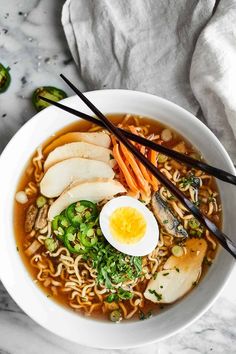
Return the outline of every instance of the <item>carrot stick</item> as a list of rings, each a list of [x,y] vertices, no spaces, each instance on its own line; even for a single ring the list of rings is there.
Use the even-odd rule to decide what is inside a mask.
[[[152,150],[150,150],[149,154],[151,163],[155,166],[157,167],[157,157],[158,153],[156,151]],[[151,174],[152,183],[154,190],[154,191],[158,190],[159,185],[159,181],[152,175]]]
[[[119,149],[119,144],[118,146],[117,142],[113,148],[113,151],[114,157],[118,164],[123,174],[127,184],[130,189],[135,192],[139,192],[137,191],[139,190],[135,182],[129,172],[129,171],[122,158]]]
[[[148,195],[149,193],[149,187],[147,182],[144,178],[134,157],[129,151],[122,143],[121,145],[121,150],[129,163],[140,186]]]
[[[115,146],[116,142],[117,144],[115,136],[112,134],[110,135],[111,141],[113,146]]]

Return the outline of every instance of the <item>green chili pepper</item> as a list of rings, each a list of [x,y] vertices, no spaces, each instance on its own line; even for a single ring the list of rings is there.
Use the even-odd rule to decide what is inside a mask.
[[[10,68],[8,66],[7,68],[5,67],[0,63],[0,93],[1,93],[5,92],[8,88],[10,84],[11,80],[11,77],[9,73]]]
[[[70,221],[73,226],[77,227],[83,223],[88,222],[95,219],[98,214],[97,205],[89,201],[82,200],[80,201],[72,204],[67,208],[65,213],[67,217]]]
[[[83,248],[82,248],[81,244],[77,242],[76,237],[77,239],[76,228],[73,226],[69,226],[71,227],[68,227],[64,236],[64,243],[67,249],[72,253],[81,254],[86,252],[87,251]]]
[[[98,241],[98,239],[95,233],[95,231],[94,229],[90,229],[86,232],[81,233],[79,237],[80,237],[81,242],[84,246],[89,248],[94,246]]]
[[[55,217],[52,222],[52,227],[53,231],[56,235],[59,240],[63,242],[64,240],[65,229],[66,229],[70,226],[70,222],[69,221],[63,213],[61,213],[61,214]]]
[[[67,94],[62,90],[55,87],[49,86],[43,86],[45,87],[40,87],[36,89],[33,93],[32,100],[34,106],[37,111],[40,111],[50,105],[50,104],[40,99],[39,96],[41,96],[50,99],[54,101],[59,101],[67,97]]]

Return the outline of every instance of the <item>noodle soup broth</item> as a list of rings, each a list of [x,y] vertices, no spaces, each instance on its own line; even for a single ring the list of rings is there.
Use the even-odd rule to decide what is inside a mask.
[[[217,241],[181,204],[178,200],[137,161],[124,148],[116,139],[105,131],[103,136],[98,134],[102,129],[86,122],[78,121],[59,131],[38,148],[22,175],[17,190],[14,208],[14,221],[17,246],[26,266],[34,281],[44,291],[46,296],[79,313],[89,316],[114,321],[148,318],[180,299],[196,286],[214,259],[217,249]],[[102,209],[109,199],[127,195],[139,201],[153,213],[159,228],[159,240],[152,252],[144,256],[124,254],[111,246],[102,233],[99,218]],[[137,148],[168,178],[190,198],[217,226],[221,227],[222,217],[219,193],[214,178],[199,170],[193,169],[172,159],[136,144]],[[201,154],[177,132],[152,119],[128,115],[109,115],[113,122],[123,128],[187,155],[202,160]],[[68,201],[64,198],[73,187],[74,194],[83,195],[87,181],[77,176],[84,171],[73,170],[75,163],[97,164],[93,161],[100,161],[101,168],[105,163],[109,168],[91,172],[91,181],[97,198],[96,183],[104,183],[104,188],[118,188],[114,196],[96,201],[80,199],[59,210]],[[72,171],[70,183],[66,185],[63,166]],[[178,288],[176,284],[182,281],[189,284],[184,291]],[[92,135],[87,136],[77,134],[87,132]],[[77,142],[82,143],[77,151]],[[74,149],[68,152],[68,145]],[[90,156],[90,147],[85,144],[90,144],[92,148]],[[45,196],[41,190],[47,190]],[[170,291],[170,284],[175,289]],[[55,210],[61,211],[55,215]]]

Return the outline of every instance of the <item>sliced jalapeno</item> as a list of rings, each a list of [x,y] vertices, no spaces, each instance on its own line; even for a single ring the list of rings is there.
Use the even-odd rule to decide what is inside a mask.
[[[36,89],[33,93],[32,100],[34,106],[37,111],[40,111],[50,105],[50,104],[40,99],[39,96],[41,96],[50,99],[54,101],[59,101],[67,97],[67,94],[62,90],[55,87],[49,86],[43,86],[45,87],[40,87]]]
[[[95,219],[98,214],[97,205],[89,201],[81,200],[81,201],[71,204],[66,210],[66,215],[70,221],[73,226],[77,227],[81,224],[85,222],[88,222]]]
[[[71,253],[75,253],[80,254],[85,252],[85,250],[84,250],[79,242],[77,242],[77,235],[76,228],[73,226],[69,226],[71,227],[68,227],[64,236],[64,243],[66,247]]]
[[[98,239],[96,235],[96,231],[95,230],[90,228],[87,232],[83,232],[79,234],[79,237],[81,241],[82,245],[88,248],[93,247],[98,241]]]
[[[0,93],[1,93],[5,92],[8,88],[10,84],[11,80],[11,77],[9,73],[10,68],[8,66],[7,68],[3,66],[4,65],[0,63]]]
[[[54,218],[52,222],[52,227],[53,231],[59,240],[63,242],[64,240],[65,229],[66,229],[70,226],[70,222],[69,221],[63,213]]]

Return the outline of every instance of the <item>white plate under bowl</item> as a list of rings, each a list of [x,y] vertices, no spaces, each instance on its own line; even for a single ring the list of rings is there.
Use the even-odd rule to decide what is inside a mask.
[[[146,321],[124,321],[119,324],[98,321],[86,318],[66,309],[47,297],[32,280],[16,249],[13,226],[13,204],[16,187],[22,172],[29,158],[38,146],[51,135],[65,126],[79,119],[54,107],[49,107],[36,115],[21,128],[6,147],[0,158],[0,278],[11,296],[22,309],[34,320],[47,329],[69,340],[88,346],[104,348],[125,348],[139,346],[166,338],[172,335],[185,327],[201,316],[209,307],[219,294],[231,272],[234,264],[233,258],[221,249],[215,261],[205,277],[195,289],[185,298],[177,304]],[[201,151],[208,162],[234,173],[234,167],[227,153],[221,144],[209,129],[190,113],[171,102],[155,96],[139,92],[120,90],[105,90],[89,92],[85,95],[104,113],[132,113],[154,118],[174,128],[189,140]],[[233,238],[235,233],[236,225],[235,211],[236,207],[236,193],[232,186],[219,181],[224,215],[224,232]],[[86,113],[91,114],[85,105],[76,97],[71,97],[63,100],[63,103]]]

